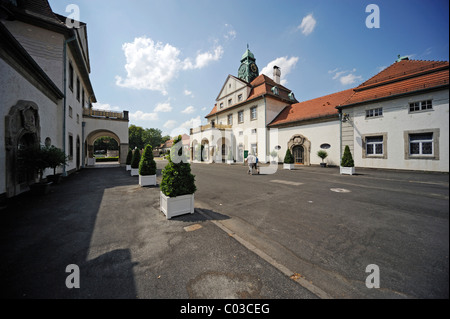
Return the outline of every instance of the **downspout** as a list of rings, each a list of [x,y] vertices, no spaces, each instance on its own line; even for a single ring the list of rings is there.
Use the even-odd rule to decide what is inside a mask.
[[[267,161],[268,154],[268,139],[270,135],[268,136],[266,128],[267,128],[267,107],[266,100],[266,96],[264,93],[263,97],[264,101],[264,111],[265,119],[264,117],[265,135],[265,153],[264,163],[268,162]]]
[[[339,113],[340,133],[340,144],[339,142],[340,147],[340,151],[339,164],[341,165],[342,154],[342,109],[338,109]]]
[[[76,36],[73,36],[73,37],[67,40],[65,40],[64,45],[63,51],[64,77],[64,93],[63,114],[63,141],[62,146],[65,153],[66,149],[66,115],[67,93],[67,44],[72,41],[76,40]],[[63,176],[67,176],[66,167],[64,164],[63,169]]]

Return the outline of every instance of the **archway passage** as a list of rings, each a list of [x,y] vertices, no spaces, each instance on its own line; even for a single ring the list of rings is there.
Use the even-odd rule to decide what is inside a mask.
[[[87,136],[86,141],[87,148],[83,155],[85,159],[85,163],[89,166],[95,165],[97,156],[103,158],[110,154],[110,157],[118,157],[117,163],[125,163],[128,150],[126,149],[121,149],[121,142],[118,136],[114,133],[110,131],[104,130],[99,130],[91,133]],[[96,150],[94,146],[97,140],[104,141],[115,141],[114,145],[117,145],[117,150],[115,150],[109,154],[108,153],[108,150],[103,150],[106,152],[95,152],[100,150],[98,149]],[[96,144],[99,145],[99,143]],[[111,155],[116,155],[112,156]]]

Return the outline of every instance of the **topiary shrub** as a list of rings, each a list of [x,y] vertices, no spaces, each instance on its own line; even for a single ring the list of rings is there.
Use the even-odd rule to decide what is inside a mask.
[[[194,194],[196,190],[195,177],[191,172],[191,167],[183,151],[181,135],[174,140],[174,143],[171,149],[171,154],[168,158],[169,162],[163,170],[162,179],[160,186],[161,191],[165,196],[174,197],[191,194]]]
[[[140,152],[138,149],[135,149],[135,152],[134,150],[133,155],[131,163],[131,168],[134,169],[138,169],[141,157]]]
[[[294,158],[290,150],[288,148],[285,155],[284,162],[286,164],[294,164]]]
[[[317,156],[322,159],[322,164],[324,160],[327,156],[328,158],[328,154],[327,152],[323,150],[319,150],[317,153]]]
[[[348,145],[346,145],[345,148],[343,156],[341,162],[341,166],[344,167],[354,167],[354,162],[350,149]]]
[[[139,164],[139,175],[144,176],[152,175],[156,175],[156,163],[154,160],[153,154],[153,150],[151,145],[147,144],[145,148]]]
[[[130,149],[129,149],[126,160],[126,165],[131,165],[133,154],[132,150]]]

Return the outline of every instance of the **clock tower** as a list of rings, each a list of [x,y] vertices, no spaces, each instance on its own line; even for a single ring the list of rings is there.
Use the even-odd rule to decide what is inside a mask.
[[[248,83],[252,82],[255,78],[259,76],[259,70],[255,62],[256,60],[253,54],[249,49],[247,44],[247,49],[241,59],[241,64],[238,71],[238,78],[247,82]]]

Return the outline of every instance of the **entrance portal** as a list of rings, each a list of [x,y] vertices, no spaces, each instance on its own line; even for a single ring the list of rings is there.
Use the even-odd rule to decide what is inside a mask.
[[[295,164],[304,164],[304,150],[303,146],[298,145],[293,148],[293,153]]]

